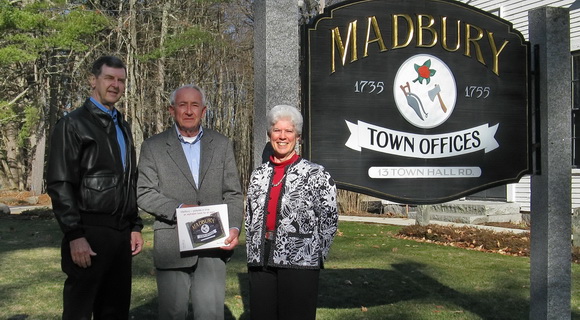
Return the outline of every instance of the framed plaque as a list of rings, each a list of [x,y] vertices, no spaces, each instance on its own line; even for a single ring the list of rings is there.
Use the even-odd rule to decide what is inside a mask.
[[[202,206],[183,208],[176,209],[180,251],[188,251],[206,249],[225,246],[224,241],[229,236],[228,212],[226,203],[218,205]]]

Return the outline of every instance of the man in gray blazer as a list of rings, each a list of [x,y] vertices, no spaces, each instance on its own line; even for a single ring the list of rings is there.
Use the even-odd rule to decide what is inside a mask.
[[[138,206],[155,217],[154,228],[154,260],[156,271],[159,301],[159,319],[187,319],[190,298],[193,308],[194,319],[207,320],[224,318],[225,283],[226,272],[225,263],[237,244],[243,215],[243,198],[231,140],[212,130],[200,126],[206,111],[206,99],[202,89],[194,85],[186,85],[177,89],[171,94],[169,110],[176,125],[146,140],[142,145],[138,169],[137,198]],[[196,251],[180,252],[176,219],[176,208],[222,204],[227,204],[229,216],[229,237],[225,239],[226,246],[220,248]]]

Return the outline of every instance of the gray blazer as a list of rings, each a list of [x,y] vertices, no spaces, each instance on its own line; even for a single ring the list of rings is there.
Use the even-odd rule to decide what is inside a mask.
[[[154,262],[156,268],[167,269],[190,267],[196,264],[198,254],[220,257],[228,255],[227,251],[217,249],[180,253],[175,214],[176,209],[182,204],[211,205],[226,203],[228,207],[230,228],[236,227],[241,229],[243,214],[243,198],[231,140],[213,130],[203,128],[204,134],[201,140],[201,148],[199,182],[199,188],[196,187],[174,125],[167,130],[148,139],[142,145],[138,167],[139,171],[137,186],[137,202],[139,207],[156,218],[154,225]]]

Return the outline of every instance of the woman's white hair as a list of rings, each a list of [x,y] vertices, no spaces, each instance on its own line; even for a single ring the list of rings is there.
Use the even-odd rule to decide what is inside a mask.
[[[274,126],[279,120],[290,120],[294,126],[297,134],[301,136],[303,124],[303,119],[302,115],[298,109],[292,106],[286,105],[277,105],[268,111],[267,116],[267,120],[269,124],[268,131],[269,136]]]

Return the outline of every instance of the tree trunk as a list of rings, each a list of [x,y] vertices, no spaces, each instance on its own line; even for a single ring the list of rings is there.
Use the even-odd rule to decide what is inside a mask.
[[[162,132],[165,128],[164,116],[165,116],[167,104],[165,98],[165,60],[166,62],[164,46],[168,30],[168,12],[172,2],[168,1],[163,4],[160,33],[159,38],[159,47],[162,53],[157,65],[157,74],[158,82],[155,100],[155,133]]]
[[[44,131],[44,125],[40,124],[39,134],[35,134],[29,139],[36,141],[35,145],[33,148],[33,152],[31,164],[31,169],[29,182],[30,190],[34,195],[39,195],[44,191],[43,188],[44,160],[45,156],[46,144],[46,135]],[[40,122],[44,123],[43,118]]]
[[[47,150],[46,141],[50,138],[49,133],[54,126],[58,115],[58,108],[56,104],[47,103],[47,97],[50,93],[50,86],[41,86],[44,82],[37,66],[34,66],[34,79],[36,83],[39,83],[38,87],[38,96],[35,103],[41,111],[39,119],[38,129],[36,129],[30,139],[33,151],[29,178],[28,183],[30,190],[35,196],[45,192],[44,187],[45,158]]]
[[[136,54],[136,50],[138,46],[136,6],[136,0],[129,0],[129,17],[128,21],[129,33],[129,44],[127,47],[127,58],[126,58],[128,78],[128,86],[126,96],[126,103],[128,110],[126,110],[126,116],[130,114],[131,116],[131,128],[138,158],[143,138],[143,134],[141,122],[143,120],[137,115],[141,112],[142,104],[138,100],[137,88],[138,88],[137,76],[138,72],[138,60],[135,58]]]
[[[18,189],[20,185],[19,179],[21,175],[20,174],[18,142],[18,132],[17,123],[13,122],[8,122],[5,126],[5,131],[6,135],[5,138],[6,154],[5,171],[7,178],[6,184],[3,188],[12,189]]]

